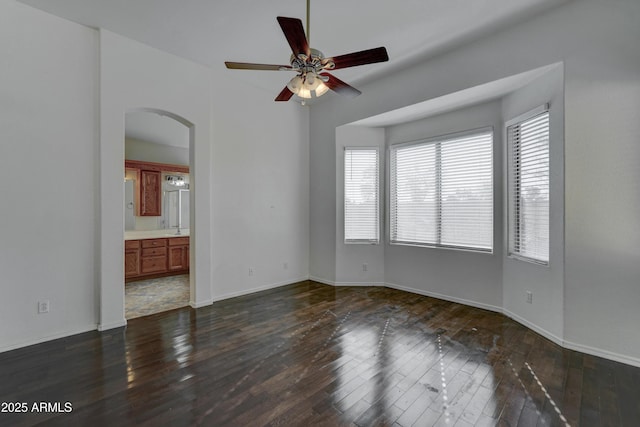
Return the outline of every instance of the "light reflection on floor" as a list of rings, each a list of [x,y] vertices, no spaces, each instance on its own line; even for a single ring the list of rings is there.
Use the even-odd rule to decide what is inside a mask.
[[[545,396],[549,401],[558,415],[560,419],[565,425],[566,427],[570,427],[570,425],[567,421],[566,417],[562,413],[558,407],[556,403],[551,397],[547,390],[542,383],[528,362],[525,362],[525,365],[535,380],[537,384],[541,389],[544,392]]]
[[[348,312],[339,322],[332,332],[332,334],[325,340],[323,344],[316,352],[313,357],[311,361],[292,383],[293,387],[297,384],[306,376],[310,369],[314,367],[318,359],[326,348],[331,342],[336,334],[339,332],[343,325],[349,318],[351,316],[351,312]]]
[[[489,354],[500,355],[495,336],[492,344],[486,343],[484,348],[472,339],[478,329],[469,326],[467,333],[469,340],[464,344],[454,341],[444,329],[429,330],[420,319],[394,317],[392,313],[382,313],[374,318],[358,316],[350,311],[339,314],[326,310],[291,332],[285,334],[233,384],[221,396],[198,420],[203,421],[239,390],[243,384],[254,378],[285,346],[291,350],[305,347],[309,334],[320,336],[312,339],[320,344],[314,346],[306,364],[297,374],[286,381],[284,399],[304,387],[304,382],[320,371],[332,373],[335,383],[331,397],[335,408],[350,419],[365,400],[376,418],[382,419],[390,414],[397,414],[397,425],[452,425],[460,420],[473,425],[481,417],[497,417],[504,408],[496,404],[494,393],[498,383],[494,382],[494,368],[489,361]],[[188,366],[193,349],[188,335],[172,336],[172,356],[180,368]],[[512,377],[511,384],[520,384],[529,403],[534,401],[510,359],[501,362]],[[570,426],[530,365],[525,362],[526,367],[553,407],[565,426]],[[135,384],[135,373],[128,352],[127,361],[130,386]],[[195,376],[187,370],[179,381],[184,382]],[[545,424],[541,411],[536,407],[539,423]],[[270,416],[275,419],[281,409],[275,408]],[[231,410],[242,401],[238,401],[225,410]],[[468,373],[460,368],[469,363]],[[470,354],[481,356],[471,361]],[[471,374],[477,370],[482,373],[475,377]],[[475,396],[489,396],[484,400]],[[336,355],[327,359],[327,353]],[[419,409],[409,411],[412,406]]]
[[[448,401],[447,384],[445,374],[444,361],[444,357],[442,347],[442,342],[441,338],[442,334],[438,334],[437,339],[439,366],[441,376],[441,380],[442,390],[441,388],[443,402],[442,409],[445,419],[444,421],[447,425],[450,421],[450,414],[448,410]]]
[[[492,396],[497,385],[493,378],[493,369],[487,360],[470,364],[469,373],[460,373],[458,364],[467,362],[457,360],[458,355],[474,351],[485,359],[490,353],[499,354],[495,340],[486,348],[469,348],[448,338],[444,329],[423,333],[423,343],[413,341],[413,336],[393,331],[394,319],[381,316],[377,325],[372,326],[370,319],[366,323],[354,316],[343,328],[348,331],[338,337],[341,359],[348,357],[349,361],[340,365],[336,370],[337,384],[333,397],[335,407],[342,412],[351,411],[355,403],[364,396],[373,396],[365,400],[371,403],[378,402],[378,412],[385,414],[404,413],[396,422],[400,425],[453,425],[459,420],[473,424],[482,416],[499,415],[503,408],[496,405],[495,396],[480,401],[481,406],[473,399],[476,393],[480,396]],[[563,424],[569,426],[561,412],[527,362],[525,365],[554,408]],[[384,380],[370,381],[367,372],[374,364],[380,367],[376,370],[386,372]],[[414,402],[419,403],[422,398],[424,411],[408,417],[407,410]],[[533,401],[509,359],[511,372],[523,388],[528,400]],[[421,361],[421,367],[409,371],[406,366],[414,366],[416,359]],[[471,375],[477,368],[481,374],[477,380]],[[405,320],[398,330],[410,329]],[[540,423],[544,424],[542,413],[536,408]],[[467,331],[471,337],[477,330],[474,326]],[[402,381],[393,378],[394,373],[399,373]],[[452,379],[456,384],[451,391],[449,383]],[[513,381],[502,378],[507,384]]]
[[[337,391],[334,395],[334,403],[341,412],[349,411],[357,400],[364,396],[369,403],[382,402],[378,409],[379,413],[399,413],[405,410],[415,402],[415,397],[428,400],[424,407],[431,411],[426,415],[438,417],[444,415],[440,422],[450,423],[449,398],[447,391],[446,366],[452,361],[444,359],[449,349],[444,349],[440,334],[423,335],[424,340],[416,341],[415,337],[395,332],[390,318],[382,318],[378,327],[360,323],[353,327],[345,326],[348,332],[340,336],[339,344],[342,357],[350,357],[350,362],[337,367]],[[376,364],[376,371],[386,372],[383,378],[373,381],[367,381],[367,371]],[[405,363],[415,359],[421,359],[425,368],[412,372],[411,364]],[[408,389],[416,390],[415,396],[407,397],[403,401],[403,396]],[[354,317],[353,322],[358,322]]]

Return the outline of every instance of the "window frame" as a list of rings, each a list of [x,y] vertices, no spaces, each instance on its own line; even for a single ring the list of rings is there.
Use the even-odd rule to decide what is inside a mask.
[[[346,245],[379,245],[382,239],[381,226],[381,199],[382,195],[381,170],[381,161],[382,159],[380,147],[371,145],[354,146],[349,145],[343,147],[342,162],[342,178],[343,198],[342,202],[343,216],[343,243]],[[346,176],[346,156],[348,150],[355,151],[375,151],[377,163],[376,174],[376,185],[377,189],[376,200],[376,239],[347,239],[347,214],[346,203],[347,201],[346,186],[347,181]]]
[[[513,159],[513,142],[510,137],[510,128],[535,118],[544,114],[548,114],[548,123],[547,136],[548,140],[547,153],[549,159],[547,167],[549,172],[547,184],[549,191],[549,205],[547,215],[549,227],[551,227],[551,136],[551,116],[549,103],[545,103],[505,122],[504,129],[504,137],[506,149],[506,222],[506,248],[507,258],[513,259],[541,266],[549,267],[551,259],[550,253],[551,245],[551,230],[549,229],[548,242],[548,259],[544,260],[525,255],[514,251],[515,243],[513,242],[512,227],[517,231],[513,233],[520,233],[520,227],[512,223],[512,221],[520,222],[521,218],[516,218],[514,211],[513,189],[515,172]]]
[[[386,208],[388,213],[387,218],[388,226],[386,236],[390,245],[438,249],[442,249],[493,255],[495,248],[495,170],[496,158],[495,132],[493,126],[486,126],[457,132],[449,133],[411,141],[397,143],[389,145],[387,151],[388,173],[387,177],[388,185],[387,189],[388,195]],[[491,175],[491,248],[486,248],[445,244],[439,243],[428,243],[405,241],[399,241],[392,238],[394,222],[392,218],[393,214],[393,198],[395,197],[393,169],[392,164],[394,157],[393,151],[399,148],[421,145],[443,143],[452,140],[474,135],[478,135],[490,132],[491,136],[490,177]],[[436,193],[441,197],[442,189],[442,184],[440,187],[435,189]],[[441,163],[435,166],[440,171],[442,167]],[[441,215],[438,215],[438,221],[442,221]],[[442,239],[438,232],[438,240]],[[442,229],[441,223],[438,227]],[[441,199],[438,203],[441,205]]]

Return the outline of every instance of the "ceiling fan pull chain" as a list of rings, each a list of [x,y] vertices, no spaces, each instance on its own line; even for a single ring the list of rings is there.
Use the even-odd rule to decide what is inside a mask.
[[[307,23],[306,27],[307,31],[307,42],[310,46],[310,0],[307,0],[307,10],[306,19]]]

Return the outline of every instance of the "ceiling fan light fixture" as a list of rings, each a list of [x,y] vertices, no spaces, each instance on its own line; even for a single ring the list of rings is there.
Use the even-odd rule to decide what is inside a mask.
[[[294,77],[288,82],[287,87],[292,93],[296,94],[302,89],[303,85],[303,79],[301,75],[298,75]]]
[[[317,82],[318,80],[313,73],[310,72],[305,75],[303,85],[306,89],[313,90],[318,86]]]
[[[314,89],[308,89],[304,87],[299,90],[296,94],[298,97],[305,99],[317,98],[325,94],[329,89],[323,82],[318,79],[315,81],[319,82]]]
[[[291,92],[304,99],[316,98],[325,94],[330,89],[325,84],[322,78],[313,72],[308,72],[304,74],[298,75],[291,79],[287,85],[287,87]]]

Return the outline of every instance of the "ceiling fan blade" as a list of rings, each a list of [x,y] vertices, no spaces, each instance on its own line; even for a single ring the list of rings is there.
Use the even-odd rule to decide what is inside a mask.
[[[276,17],[286,38],[295,56],[302,53],[308,57],[310,56],[310,50],[303,26],[302,21],[296,18],[280,17]]]
[[[294,95],[285,85],[285,87],[278,95],[275,99],[275,101],[287,101]]]
[[[334,62],[335,67],[326,69],[339,69],[356,66],[380,62],[384,62],[389,60],[389,58],[385,47],[379,47],[377,48],[355,52],[330,58],[324,58],[323,63]]]
[[[329,87],[332,90],[342,95],[345,95],[351,97],[355,97],[361,94],[361,91],[351,86],[343,81],[328,73],[325,72],[320,74],[322,76],[328,77],[328,81],[325,82],[325,85]]]
[[[230,69],[258,70],[283,71],[290,71],[294,69],[290,66],[286,65],[258,64],[254,63],[230,62],[225,62],[226,67]]]

